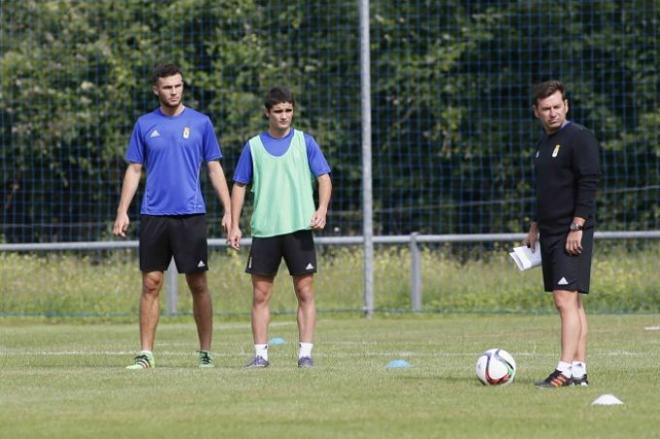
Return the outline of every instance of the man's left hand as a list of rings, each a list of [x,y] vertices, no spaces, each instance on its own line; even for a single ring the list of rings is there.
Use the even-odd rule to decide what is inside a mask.
[[[311,220],[310,223],[311,228],[315,230],[321,230],[325,227],[326,223],[326,215],[323,211],[317,210],[313,215]]]

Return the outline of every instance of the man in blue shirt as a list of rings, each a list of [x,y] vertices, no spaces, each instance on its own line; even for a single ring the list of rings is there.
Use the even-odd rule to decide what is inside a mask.
[[[207,116],[182,105],[184,83],[181,71],[176,65],[164,64],[153,69],[152,88],[160,103],[159,108],[140,117],[135,125],[125,158],[129,163],[123,181],[121,196],[112,234],[124,237],[130,222],[127,212],[138,187],[143,167],[147,168],[146,186],[141,206],[141,219],[139,255],[143,281],[140,303],[140,331],[141,351],[128,369],[139,369],[156,367],[153,352],[156,329],[159,318],[159,293],[163,284],[164,273],[173,257],[179,272],[184,273],[193,298],[193,309],[200,344],[199,367],[214,367],[210,352],[213,326],[213,316],[211,296],[208,289],[206,274],[208,269],[206,209],[200,185],[200,171],[202,162],[206,162],[210,181],[224,208],[221,224],[227,233],[231,223],[229,192],[223,170],[219,162],[222,156],[212,123]]]

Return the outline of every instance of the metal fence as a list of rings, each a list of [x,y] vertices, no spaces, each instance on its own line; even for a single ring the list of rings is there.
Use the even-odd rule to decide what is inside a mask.
[[[252,1],[238,3],[206,0],[149,2],[137,1],[0,1],[0,144],[1,198],[0,251],[91,249],[108,250],[135,247],[135,241],[107,241],[120,190],[125,145],[136,117],[157,105],[146,79],[155,62],[172,61],[184,67],[187,91],[186,103],[212,116],[222,145],[225,170],[230,177],[244,141],[263,128],[261,96],[272,84],[288,84],[297,96],[297,126],[315,135],[333,168],[334,194],[326,231],[318,238],[321,245],[361,244],[364,248],[363,307],[367,314],[374,309],[373,246],[384,243],[410,247],[412,309],[420,309],[421,290],[416,248],[423,243],[507,240],[524,230],[533,204],[531,154],[540,129],[529,111],[529,88],[536,81],[559,77],[569,86],[570,118],[592,129],[602,144],[603,179],[597,206],[601,238],[655,237],[660,226],[660,178],[657,29],[660,19],[658,4],[653,1],[481,1],[411,2],[337,0],[326,3],[299,0],[283,3]],[[205,181],[211,236],[219,236],[217,202]],[[130,215],[136,218],[140,207],[136,198]],[[170,312],[177,310],[171,291]]]
[[[409,311],[419,312],[424,309],[423,305],[422,262],[420,247],[425,244],[452,243],[469,243],[482,242],[489,243],[500,242],[504,243],[519,242],[524,238],[525,234],[424,235],[413,233],[409,235],[381,236],[373,236],[373,243],[379,245],[408,246],[410,258],[409,285],[409,294],[410,300]],[[137,249],[138,241],[116,241],[104,242],[57,243],[7,244],[0,244],[0,252],[52,252],[73,251],[86,252],[125,249]],[[179,295],[177,278],[178,274],[172,261],[166,275],[166,311],[168,315],[176,315],[178,311],[177,306]],[[606,232],[595,232],[595,240],[633,240],[638,239],[650,240],[660,239],[660,231]],[[365,241],[360,235],[350,237],[320,237],[316,239],[317,246],[363,246]],[[377,297],[373,297],[369,300],[364,296],[362,311],[368,315],[373,313]],[[209,239],[208,244],[211,249],[226,247],[226,242],[222,239]],[[241,241],[242,247],[251,245],[251,239],[246,238]]]

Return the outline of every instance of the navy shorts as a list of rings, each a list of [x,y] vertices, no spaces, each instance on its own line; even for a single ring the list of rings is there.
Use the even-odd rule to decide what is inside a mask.
[[[140,268],[141,272],[166,271],[173,256],[178,272],[188,274],[208,270],[207,228],[206,223],[206,218],[204,214],[197,215],[163,216],[141,215],[140,239],[139,248]]]
[[[571,255],[566,252],[565,247],[568,233],[546,236],[541,234],[540,241],[544,286],[545,291],[551,292],[555,290],[577,291],[584,294],[589,292],[594,229],[591,227],[583,231],[582,238],[582,253],[578,255]]]
[[[253,237],[249,256],[246,268],[246,273],[268,276],[276,276],[281,260],[285,259],[290,275],[297,276],[316,273],[317,269],[316,255],[312,230],[301,230],[289,234],[267,237]]]

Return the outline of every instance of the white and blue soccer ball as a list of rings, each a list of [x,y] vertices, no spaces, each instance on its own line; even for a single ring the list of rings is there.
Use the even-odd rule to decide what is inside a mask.
[[[487,350],[480,355],[476,363],[476,374],[481,383],[485,385],[505,385],[509,384],[514,380],[516,373],[516,363],[513,357],[505,350],[497,348]]]

